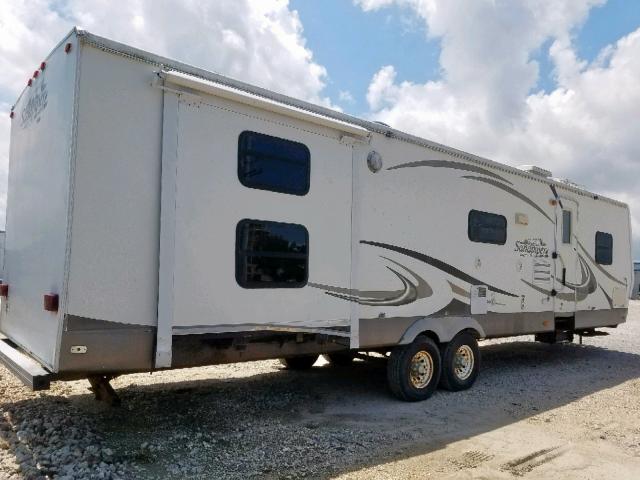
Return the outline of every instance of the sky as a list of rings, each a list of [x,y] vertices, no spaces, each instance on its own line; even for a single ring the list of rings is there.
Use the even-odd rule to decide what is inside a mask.
[[[640,1],[620,0],[250,0],[129,0],[114,9],[112,0],[0,0],[0,226],[4,225],[10,124],[9,110],[36,66],[75,24],[100,35],[299,98],[387,124],[405,131],[511,165],[535,164],[598,193],[627,202],[631,206],[635,256],[640,259],[640,11]]]

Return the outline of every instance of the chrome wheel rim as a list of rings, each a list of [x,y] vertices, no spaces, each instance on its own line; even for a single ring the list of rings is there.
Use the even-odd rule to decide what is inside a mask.
[[[419,351],[412,357],[410,368],[410,380],[413,387],[419,389],[425,388],[430,382],[433,376],[433,360],[430,354],[425,351]]]
[[[473,351],[469,345],[462,345],[456,351],[454,359],[454,371],[457,378],[461,380],[466,380],[471,376],[474,366],[474,356]]]

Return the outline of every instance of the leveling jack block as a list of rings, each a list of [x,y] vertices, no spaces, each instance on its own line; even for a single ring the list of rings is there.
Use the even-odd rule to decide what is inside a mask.
[[[121,402],[120,398],[117,394],[109,382],[116,377],[103,375],[91,375],[87,377],[91,387],[89,388],[94,394],[96,400],[104,402],[111,406],[118,406]]]

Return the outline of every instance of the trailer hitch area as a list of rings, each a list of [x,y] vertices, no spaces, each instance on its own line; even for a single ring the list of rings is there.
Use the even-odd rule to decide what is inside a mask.
[[[118,406],[122,401],[110,384],[110,380],[114,379],[116,375],[89,375],[87,378],[91,386],[89,390],[93,392],[96,400],[105,402],[110,406]]]

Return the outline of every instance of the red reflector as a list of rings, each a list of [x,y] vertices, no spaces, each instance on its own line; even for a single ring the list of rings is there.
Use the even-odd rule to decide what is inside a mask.
[[[67,43],[65,46],[65,50],[64,48],[65,53],[69,53],[71,51],[72,45],[71,43]]]
[[[8,297],[9,285],[5,283],[1,283],[3,284],[0,284],[0,296],[3,297]]]
[[[30,78],[27,83],[28,86],[31,86],[32,84],[32,79]]]
[[[47,311],[53,312],[57,312],[58,310],[59,298],[58,294],[45,294],[44,297],[44,309]]]
[[[46,62],[42,61],[44,62],[41,62],[40,67],[41,70],[44,70],[46,67]]]
[[[35,72],[34,70],[33,77],[33,78],[37,78],[39,74],[39,72],[37,69]]]

